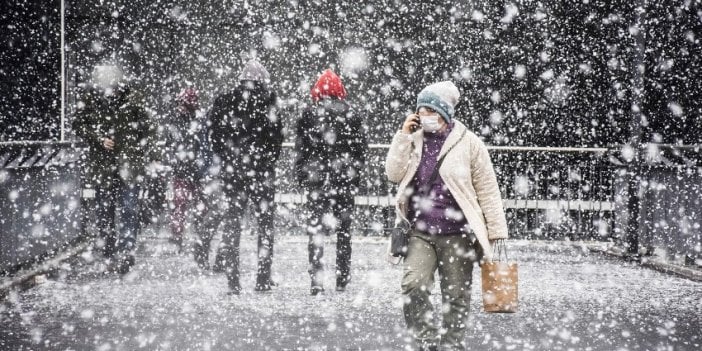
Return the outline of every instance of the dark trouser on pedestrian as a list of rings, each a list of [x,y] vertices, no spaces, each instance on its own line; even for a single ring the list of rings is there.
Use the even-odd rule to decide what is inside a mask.
[[[202,243],[209,249],[209,245],[212,235],[210,230],[204,226],[205,222],[204,220],[208,213],[208,208],[203,193],[203,186],[198,182],[188,179],[175,177],[173,181],[174,200],[173,198],[174,208],[171,217],[171,226],[172,240],[178,247],[181,252],[184,239],[185,230],[188,226],[194,228],[198,233]],[[188,216],[192,218],[191,224],[185,223]],[[196,252],[196,260],[198,253]],[[199,266],[201,261],[198,261]]]
[[[156,173],[147,175],[141,184],[140,189],[141,194],[140,205],[140,227],[145,228],[153,224],[162,225],[163,216],[169,208],[166,198],[167,188],[167,181],[163,174]],[[168,215],[164,217],[168,220]]]
[[[239,263],[240,257],[241,220],[249,207],[258,225],[258,240],[257,247],[258,251],[257,274],[255,291],[266,291],[271,290],[271,272],[274,238],[273,229],[276,206],[274,200],[275,190],[271,181],[260,182],[252,180],[248,182],[225,182],[225,191],[227,195],[228,207],[221,251],[223,259],[229,287],[232,293],[237,294],[241,291]]]
[[[336,253],[336,291],[344,291],[351,278],[350,271],[352,249],[351,244],[351,227],[354,204],[354,197],[350,194],[339,194],[332,191],[313,191],[308,194],[307,201],[310,216],[307,231],[309,238],[308,246],[309,272],[311,280],[311,294],[316,295],[323,291],[323,267],[324,239],[335,232],[337,238]]]
[[[140,229],[138,196],[139,192],[139,186],[135,184],[127,184],[115,176],[106,180],[102,178],[100,186],[96,188],[96,210],[97,224],[101,237],[104,241],[103,253],[105,257],[114,259],[113,269],[121,273],[126,273],[134,263],[134,257],[133,252],[136,248],[136,238]],[[115,230],[115,218],[117,205],[119,201],[119,214],[120,222]]]
[[[222,213],[218,208],[222,205],[221,184],[218,180],[211,180],[203,185],[199,185],[198,200],[196,205],[198,209],[195,213],[196,221],[195,229],[198,234],[193,248],[195,261],[201,269],[209,269],[209,254],[212,241],[220,224],[223,220]],[[221,271],[225,271],[222,265]],[[222,262],[221,253],[219,257]]]
[[[404,263],[404,274],[402,280],[402,292],[405,297],[403,309],[405,319],[408,329],[422,349],[435,349],[440,345],[442,350],[465,350],[464,340],[469,310],[473,266],[477,258],[473,236],[468,234],[432,235],[413,230],[410,236],[407,254]],[[434,283],[434,274],[438,268],[443,306],[442,334],[433,322],[433,307],[429,297]]]

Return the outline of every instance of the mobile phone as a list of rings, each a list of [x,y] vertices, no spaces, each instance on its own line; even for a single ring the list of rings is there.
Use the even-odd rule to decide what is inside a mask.
[[[419,117],[415,117],[414,119],[417,123],[417,125],[410,126],[410,131],[413,133],[418,130],[420,122],[420,121]],[[418,116],[418,112],[416,111],[415,110],[415,115]]]

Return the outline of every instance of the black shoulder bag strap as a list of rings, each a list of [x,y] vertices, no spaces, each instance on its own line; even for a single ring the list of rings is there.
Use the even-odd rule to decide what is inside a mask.
[[[420,189],[421,195],[425,196],[429,196],[429,190],[439,174],[439,170],[445,158],[449,153],[457,144],[461,142],[467,131],[466,128],[461,135],[458,141],[451,146],[444,155],[440,157],[434,170],[428,182]]]

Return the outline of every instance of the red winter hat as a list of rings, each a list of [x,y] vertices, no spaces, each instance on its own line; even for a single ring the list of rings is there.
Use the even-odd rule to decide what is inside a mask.
[[[335,97],[339,99],[344,99],[347,95],[346,89],[338,76],[330,69],[326,69],[319,78],[311,90],[312,99],[316,102],[325,97]]]
[[[197,91],[193,88],[186,88],[177,96],[176,101],[185,106],[194,109],[198,108],[198,101],[199,99]]]

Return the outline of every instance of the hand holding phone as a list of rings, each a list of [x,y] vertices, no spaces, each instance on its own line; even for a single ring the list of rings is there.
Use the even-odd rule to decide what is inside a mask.
[[[402,131],[407,134],[409,134],[413,133],[419,129],[420,127],[420,119],[418,115],[419,114],[414,113],[409,115],[408,115],[403,125]]]

